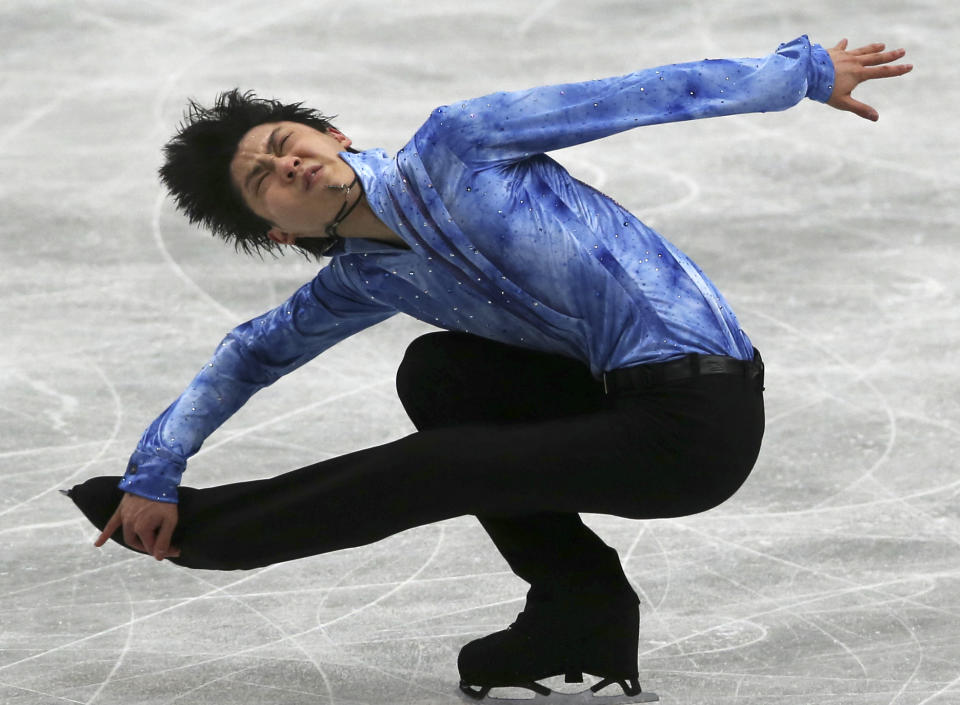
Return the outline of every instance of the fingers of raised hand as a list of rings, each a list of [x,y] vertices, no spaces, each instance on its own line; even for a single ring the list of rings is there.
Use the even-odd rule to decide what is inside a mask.
[[[906,53],[903,48],[887,51],[878,51],[866,53],[859,55],[857,61],[863,66],[874,66],[882,64],[887,64],[903,57]],[[883,45],[877,45],[882,49]]]
[[[900,76],[910,72],[914,67],[910,64],[891,64],[905,55],[905,50],[898,49],[887,52],[879,52],[862,55],[856,59],[862,68],[853,73],[859,81]]]
[[[879,114],[874,108],[851,97],[847,96],[838,106],[840,109],[849,111],[863,118],[873,121],[879,120]]]
[[[911,71],[914,67],[909,64],[896,64],[898,65],[877,66],[864,69],[860,79],[864,80],[901,76]]]
[[[874,43],[853,49],[848,50],[849,54],[857,56],[872,54],[882,51],[885,47],[885,43]]]

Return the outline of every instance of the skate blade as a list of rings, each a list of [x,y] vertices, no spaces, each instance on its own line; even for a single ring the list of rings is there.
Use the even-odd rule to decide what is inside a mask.
[[[483,698],[472,697],[458,688],[458,693],[462,701],[474,704],[487,702],[491,705],[510,703],[538,705],[631,705],[636,703],[659,702],[659,696],[653,692],[641,692],[634,695],[618,694],[604,695],[600,693],[595,693],[588,688],[583,691],[575,693],[566,693],[555,691],[551,691],[547,694],[536,693],[532,690],[520,687],[494,689]],[[511,695],[498,695],[497,690],[504,691],[510,691]],[[521,690],[522,694],[512,695]]]

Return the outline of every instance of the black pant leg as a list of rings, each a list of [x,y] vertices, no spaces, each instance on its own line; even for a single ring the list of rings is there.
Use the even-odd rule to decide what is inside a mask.
[[[639,519],[688,515],[708,509],[727,499],[746,478],[757,456],[763,429],[763,399],[757,383],[730,375],[710,375],[666,384],[614,401],[595,411],[551,419],[503,424],[467,424],[421,431],[394,442],[347,454],[267,479],[202,489],[181,488],[180,521],[173,541],[183,552],[174,562],[188,567],[214,569],[247,569],[369,543],[410,528],[466,514],[497,518],[542,513],[605,513]],[[115,478],[95,478],[75,488],[73,498],[90,518],[109,516],[116,507]]]
[[[563,357],[530,351],[461,333],[432,333],[415,340],[408,349],[397,375],[398,394],[413,423],[421,430],[479,422],[505,424],[586,413],[600,408],[604,398],[598,383],[583,364]],[[574,513],[548,512],[508,517],[478,515],[478,519],[513,572],[531,585],[529,596],[532,600],[549,600],[573,593],[610,597],[618,593],[634,597],[615,550],[609,547]]]

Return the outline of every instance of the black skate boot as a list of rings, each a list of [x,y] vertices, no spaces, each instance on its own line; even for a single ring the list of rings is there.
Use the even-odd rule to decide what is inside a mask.
[[[637,601],[635,597],[601,603],[572,600],[540,601],[528,600],[528,605],[509,628],[470,642],[460,650],[458,665],[461,677],[460,690],[472,700],[482,700],[495,688],[520,688],[534,691],[535,697],[522,702],[536,702],[549,698],[550,703],[599,703],[606,705],[657,701],[657,694],[641,692],[638,676],[637,658],[639,615]],[[590,688],[580,693],[570,694],[556,692],[536,681],[563,675],[567,683],[583,682],[584,673],[601,679]],[[604,696],[600,692],[617,684],[623,694]]]

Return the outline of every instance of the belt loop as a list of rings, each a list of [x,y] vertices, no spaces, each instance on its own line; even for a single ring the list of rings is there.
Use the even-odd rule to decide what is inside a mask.
[[[693,377],[699,377],[701,369],[700,362],[700,354],[695,353],[690,356],[690,360],[691,372]]]

